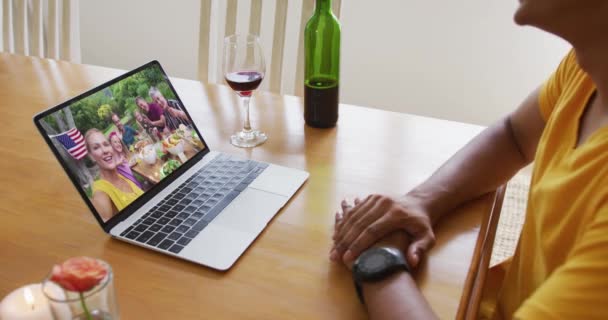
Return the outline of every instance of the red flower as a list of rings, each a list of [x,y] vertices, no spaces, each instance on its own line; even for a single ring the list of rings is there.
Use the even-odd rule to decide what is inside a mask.
[[[67,260],[60,265],[55,265],[52,270],[51,280],[55,282],[65,289],[71,291],[79,292],[81,293],[90,290],[102,281],[108,272],[105,264],[95,259],[87,257],[75,257]]]

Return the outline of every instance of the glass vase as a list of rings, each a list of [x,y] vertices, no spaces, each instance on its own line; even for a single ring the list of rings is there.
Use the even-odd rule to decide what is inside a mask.
[[[54,320],[116,320],[120,319],[119,312],[114,290],[113,277],[113,273],[110,265],[100,260],[106,266],[108,271],[106,275],[99,284],[87,291],[81,293],[64,289],[56,283],[50,280],[50,276],[43,280],[42,289],[49,302],[50,307]]]

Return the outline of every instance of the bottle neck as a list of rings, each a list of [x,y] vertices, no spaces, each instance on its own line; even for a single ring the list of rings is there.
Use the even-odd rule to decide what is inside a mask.
[[[331,7],[332,1],[330,0],[316,0],[315,11],[317,13],[322,13],[320,12],[327,13],[331,13]]]

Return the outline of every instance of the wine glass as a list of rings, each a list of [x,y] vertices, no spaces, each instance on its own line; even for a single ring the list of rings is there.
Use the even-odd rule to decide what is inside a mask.
[[[245,35],[236,35],[227,36],[224,40],[224,53],[223,70],[225,79],[228,84],[242,99],[245,109],[245,118],[243,129],[231,136],[231,142],[234,146],[241,147],[254,147],[263,143],[267,140],[267,134],[258,130],[253,130],[250,123],[249,108],[249,103],[254,90],[259,86],[265,74],[265,63],[263,53],[257,36],[249,34]]]

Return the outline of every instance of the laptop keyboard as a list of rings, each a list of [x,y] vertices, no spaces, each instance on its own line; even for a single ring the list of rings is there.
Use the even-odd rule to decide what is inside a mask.
[[[132,240],[162,249],[177,254],[199,233],[233,200],[262,172],[267,168],[269,164],[248,160],[237,159],[225,154],[221,154],[194,174],[120,235]]]

